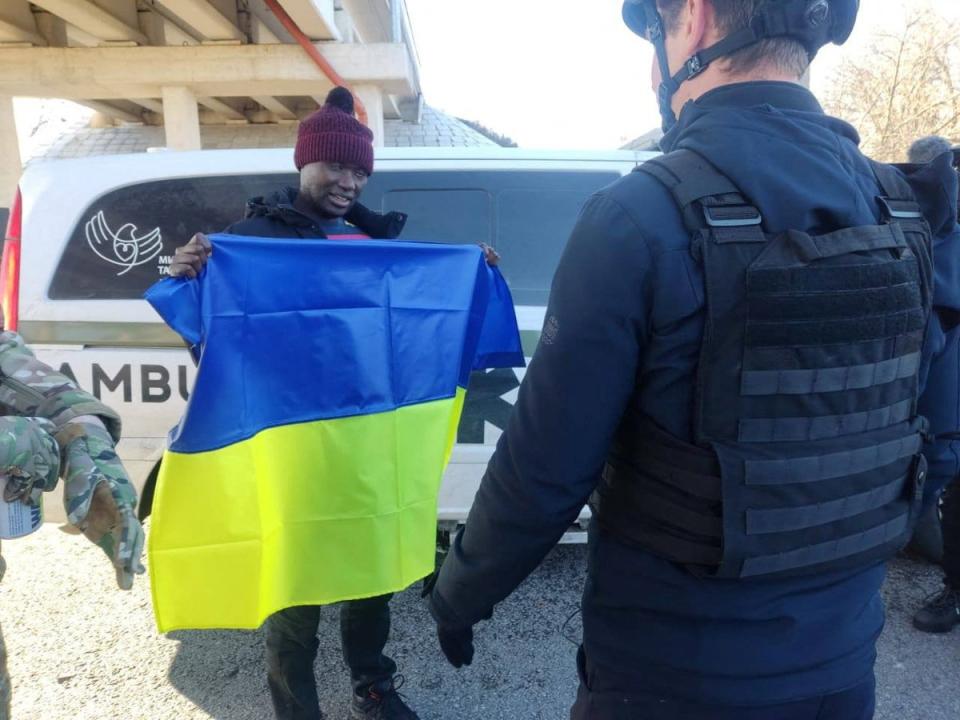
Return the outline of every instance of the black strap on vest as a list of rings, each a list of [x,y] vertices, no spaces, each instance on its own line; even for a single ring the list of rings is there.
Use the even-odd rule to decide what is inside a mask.
[[[721,174],[706,160],[692,151],[680,150],[671,153],[669,163],[656,157],[633,171],[651,174],[667,187],[682,211],[684,222],[692,232],[708,227],[713,229],[718,242],[728,241],[741,242],[747,241],[766,242],[762,229],[762,214],[741,193],[730,180]]]
[[[731,227],[742,228],[738,236],[743,237],[743,229],[762,225],[762,215],[729,179],[717,171],[713,165],[693,151],[680,149],[671,153],[669,162],[657,157],[634,169],[634,172],[644,172],[655,177],[669,190],[682,211],[685,224],[692,232],[707,227],[718,228]],[[873,172],[884,193],[877,198],[885,222],[915,221],[920,224],[925,221],[922,211],[916,201],[911,187],[899,172],[891,165],[870,161]],[[700,203],[702,211],[695,206]],[[766,241],[762,236],[757,241]]]
[[[893,166],[881,163],[870,161],[873,172],[884,193],[877,198],[886,221],[918,220],[923,221],[924,217],[909,184]]]

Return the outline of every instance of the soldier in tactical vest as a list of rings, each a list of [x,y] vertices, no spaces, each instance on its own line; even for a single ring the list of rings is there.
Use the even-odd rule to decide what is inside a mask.
[[[42,493],[53,491],[61,475],[64,479],[64,502],[69,522],[103,550],[114,567],[119,588],[130,590],[134,576],[145,571],[140,563],[145,536],[135,514],[137,496],[114,449],[120,437],[120,417],[94,397],[78,388],[73,381],[37,360],[18,334],[0,331],[0,477],[6,503],[22,502],[35,507]],[[10,690],[5,647],[0,635],[0,720],[9,718]],[[0,557],[0,577],[6,567]]]
[[[960,480],[956,479],[944,490],[940,505],[932,504],[919,523],[909,548],[942,565],[944,572],[942,589],[926,598],[913,617],[914,627],[925,632],[940,633],[949,632],[960,623]],[[908,150],[908,161],[915,164],[931,163],[944,154],[951,154],[956,168],[957,160],[955,149],[947,139],[939,136],[929,136],[916,140]],[[960,317],[954,317],[953,321],[960,324]]]
[[[523,381],[513,417],[490,462],[463,532],[457,537],[429,597],[442,651],[457,668],[473,661],[473,628],[535,568],[589,500],[592,509],[575,719],[862,720],[873,717],[875,644],[884,624],[880,593],[886,560],[905,544],[922,509],[958,470],[948,434],[958,428],[957,330],[946,319],[960,307],[960,234],[956,222],[956,178],[947,161],[903,170],[872,162],[860,153],[855,128],[826,114],[800,80],[820,47],[848,39],[859,9],[857,0],[627,0],[622,9],[627,26],[655,46],[653,75],[664,123],[663,154],[597,194],[585,205],[554,278],[543,337]]]

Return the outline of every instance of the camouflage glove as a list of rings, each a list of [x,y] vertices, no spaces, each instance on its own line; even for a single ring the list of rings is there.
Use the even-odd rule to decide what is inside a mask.
[[[60,469],[60,453],[58,444],[54,438],[55,428],[54,423],[42,418],[0,416],[0,477],[6,480],[3,495],[5,502],[21,501],[32,506],[38,505],[40,493],[56,488]]]
[[[135,513],[137,496],[116,453],[113,439],[97,417],[83,416],[67,424],[58,435],[64,448],[64,475],[65,481],[64,500],[69,522],[82,531],[84,535],[105,552],[115,567],[118,586],[127,591],[132,587],[134,575],[145,572],[141,560],[144,542],[144,533]]]

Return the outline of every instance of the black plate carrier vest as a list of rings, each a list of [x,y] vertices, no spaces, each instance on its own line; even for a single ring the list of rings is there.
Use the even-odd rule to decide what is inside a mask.
[[[691,250],[705,269],[706,319],[696,381],[694,420],[695,444],[684,443],[633,410],[623,419],[591,506],[598,524],[625,542],[638,545],[701,574],[725,579],[811,573],[886,560],[909,540],[920,503],[926,467],[921,451],[927,422],[917,414],[922,345],[933,299],[932,235],[908,184],[893,168],[875,163],[874,171],[885,195],[878,198],[883,224],[840,229],[820,236],[793,230],[774,235],[764,232],[762,213],[726,177],[696,153],[682,149],[639,166],[671,191],[693,236]]]

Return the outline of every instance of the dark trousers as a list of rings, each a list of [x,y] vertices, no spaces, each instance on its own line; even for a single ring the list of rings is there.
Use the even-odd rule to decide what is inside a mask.
[[[277,720],[317,720],[322,717],[318,702],[314,672],[314,664],[319,644],[317,636],[321,606],[302,606],[285,609],[271,616],[265,623],[268,682]],[[350,670],[354,691],[360,693],[373,684],[389,681],[397,670],[395,662],[383,654],[390,627],[389,595],[342,603],[340,614],[341,638],[343,657]]]
[[[960,590],[960,480],[954,480],[944,493],[941,511],[942,518],[941,523],[943,543],[943,553],[942,564],[946,577],[946,583],[954,589]]]
[[[835,694],[771,706],[712,706],[689,703],[649,694],[630,691],[631,678],[623,673],[591,665],[581,649],[578,655],[578,668],[581,680],[576,701],[571,711],[571,720],[872,720],[875,707],[875,682],[873,678],[849,690]]]

